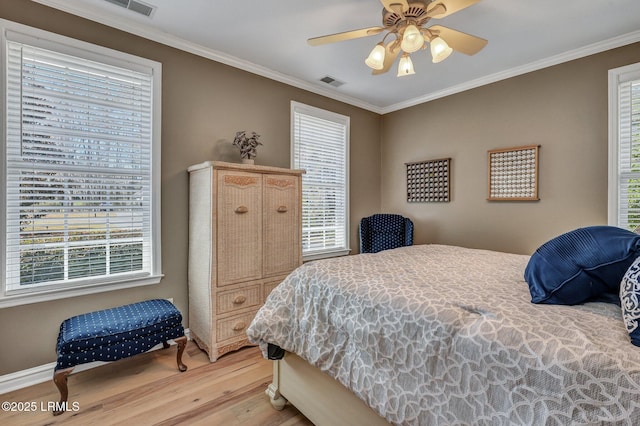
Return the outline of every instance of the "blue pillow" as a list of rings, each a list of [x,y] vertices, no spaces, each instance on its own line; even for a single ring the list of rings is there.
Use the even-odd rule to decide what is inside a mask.
[[[622,310],[623,320],[631,339],[631,343],[637,346],[640,346],[640,257],[634,261],[625,274],[620,285],[620,297]]]
[[[619,289],[620,283],[628,268],[640,254],[640,235],[621,228],[609,226],[592,226],[592,227],[580,228],[561,235],[543,244],[531,257],[525,271],[525,279],[528,284],[533,303],[572,305],[586,302],[599,301],[620,304]]]

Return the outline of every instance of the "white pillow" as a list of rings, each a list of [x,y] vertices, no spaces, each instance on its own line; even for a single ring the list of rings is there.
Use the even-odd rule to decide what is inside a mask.
[[[620,297],[623,320],[631,339],[631,343],[640,347],[640,257],[637,257],[626,272],[621,282],[620,289]]]

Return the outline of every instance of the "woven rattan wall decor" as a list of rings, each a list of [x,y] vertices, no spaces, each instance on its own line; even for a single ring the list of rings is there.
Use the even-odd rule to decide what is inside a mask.
[[[532,201],[539,200],[538,193],[538,161],[539,145],[526,146],[492,150],[488,151],[488,201]]]
[[[446,158],[409,163],[406,163],[407,179],[407,202],[449,202],[450,186],[450,158]]]

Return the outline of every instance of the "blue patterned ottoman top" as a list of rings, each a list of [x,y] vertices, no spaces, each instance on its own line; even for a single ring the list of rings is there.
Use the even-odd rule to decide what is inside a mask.
[[[61,324],[57,345],[58,354],[69,354],[84,351],[103,346],[112,345],[125,341],[137,340],[149,335],[161,334],[165,330],[171,330],[181,326],[182,316],[179,310],[170,302],[164,299],[155,299],[109,309],[87,313],[69,318]]]

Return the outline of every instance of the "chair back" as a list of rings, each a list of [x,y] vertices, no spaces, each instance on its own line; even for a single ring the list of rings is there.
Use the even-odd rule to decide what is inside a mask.
[[[360,253],[372,253],[404,246],[409,246],[413,244],[413,224],[411,220],[400,215],[394,214],[375,214],[361,220],[359,227],[360,245]]]

